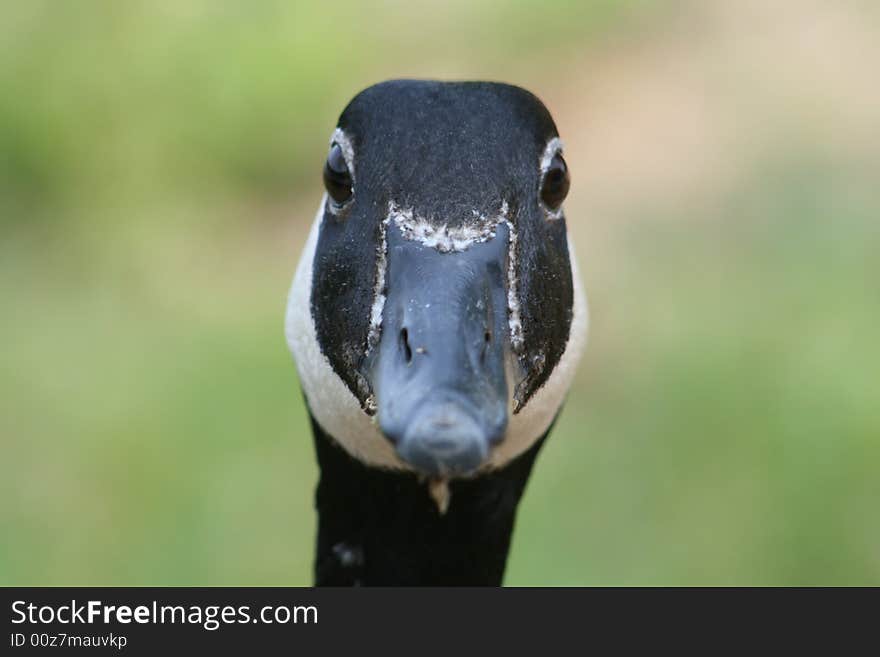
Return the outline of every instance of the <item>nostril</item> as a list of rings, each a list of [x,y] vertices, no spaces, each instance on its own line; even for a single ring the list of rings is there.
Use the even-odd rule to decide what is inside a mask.
[[[483,338],[484,338],[483,348],[481,354],[481,361],[485,362],[492,340],[492,333],[488,329],[485,330]]]
[[[406,362],[410,363],[412,359],[412,350],[408,338],[408,331],[406,327],[401,330],[400,337],[401,347],[403,351]]]

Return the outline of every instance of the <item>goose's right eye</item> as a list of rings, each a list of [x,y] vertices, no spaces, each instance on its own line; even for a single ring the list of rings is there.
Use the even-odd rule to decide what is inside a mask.
[[[353,195],[353,181],[341,147],[334,143],[331,148],[323,170],[323,180],[328,194],[338,206],[343,204]]]

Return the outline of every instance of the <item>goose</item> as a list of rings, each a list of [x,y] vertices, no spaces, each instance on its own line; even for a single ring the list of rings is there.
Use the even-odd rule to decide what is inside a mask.
[[[314,573],[314,585],[501,585],[517,509],[538,453],[560,411],[585,344],[587,308],[562,207],[571,181],[556,126],[541,100],[522,88],[502,83],[393,80],[370,86],[355,96],[340,115],[323,168],[325,192],[295,272],[286,309],[285,330],[310,418],[319,473],[315,499],[318,521]]]

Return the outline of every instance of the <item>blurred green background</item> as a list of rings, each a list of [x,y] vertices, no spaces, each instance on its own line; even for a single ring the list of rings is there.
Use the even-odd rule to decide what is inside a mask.
[[[506,580],[507,584],[880,584],[880,84],[880,8],[872,2],[678,0],[463,2],[108,2],[5,2],[0,9],[0,439],[0,584],[308,584],[315,522],[311,497],[317,474],[305,414],[282,328],[286,291],[321,192],[320,171],[336,116],[355,91],[391,77],[485,78],[516,82],[540,95],[556,117],[574,179],[567,212],[591,302],[591,342],[564,415],[541,456],[521,508]]]

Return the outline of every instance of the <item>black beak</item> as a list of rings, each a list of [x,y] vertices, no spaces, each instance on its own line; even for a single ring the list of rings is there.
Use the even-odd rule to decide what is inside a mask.
[[[368,365],[377,402],[377,416],[382,433],[394,444],[401,458],[425,474],[443,477],[471,473],[485,463],[492,446],[503,439],[508,419],[508,391],[504,364],[509,347],[507,319],[507,286],[508,228],[500,223],[493,238],[485,242],[471,244],[465,251],[445,253],[403,237],[392,222],[387,229],[387,293],[383,314],[381,338]]]

